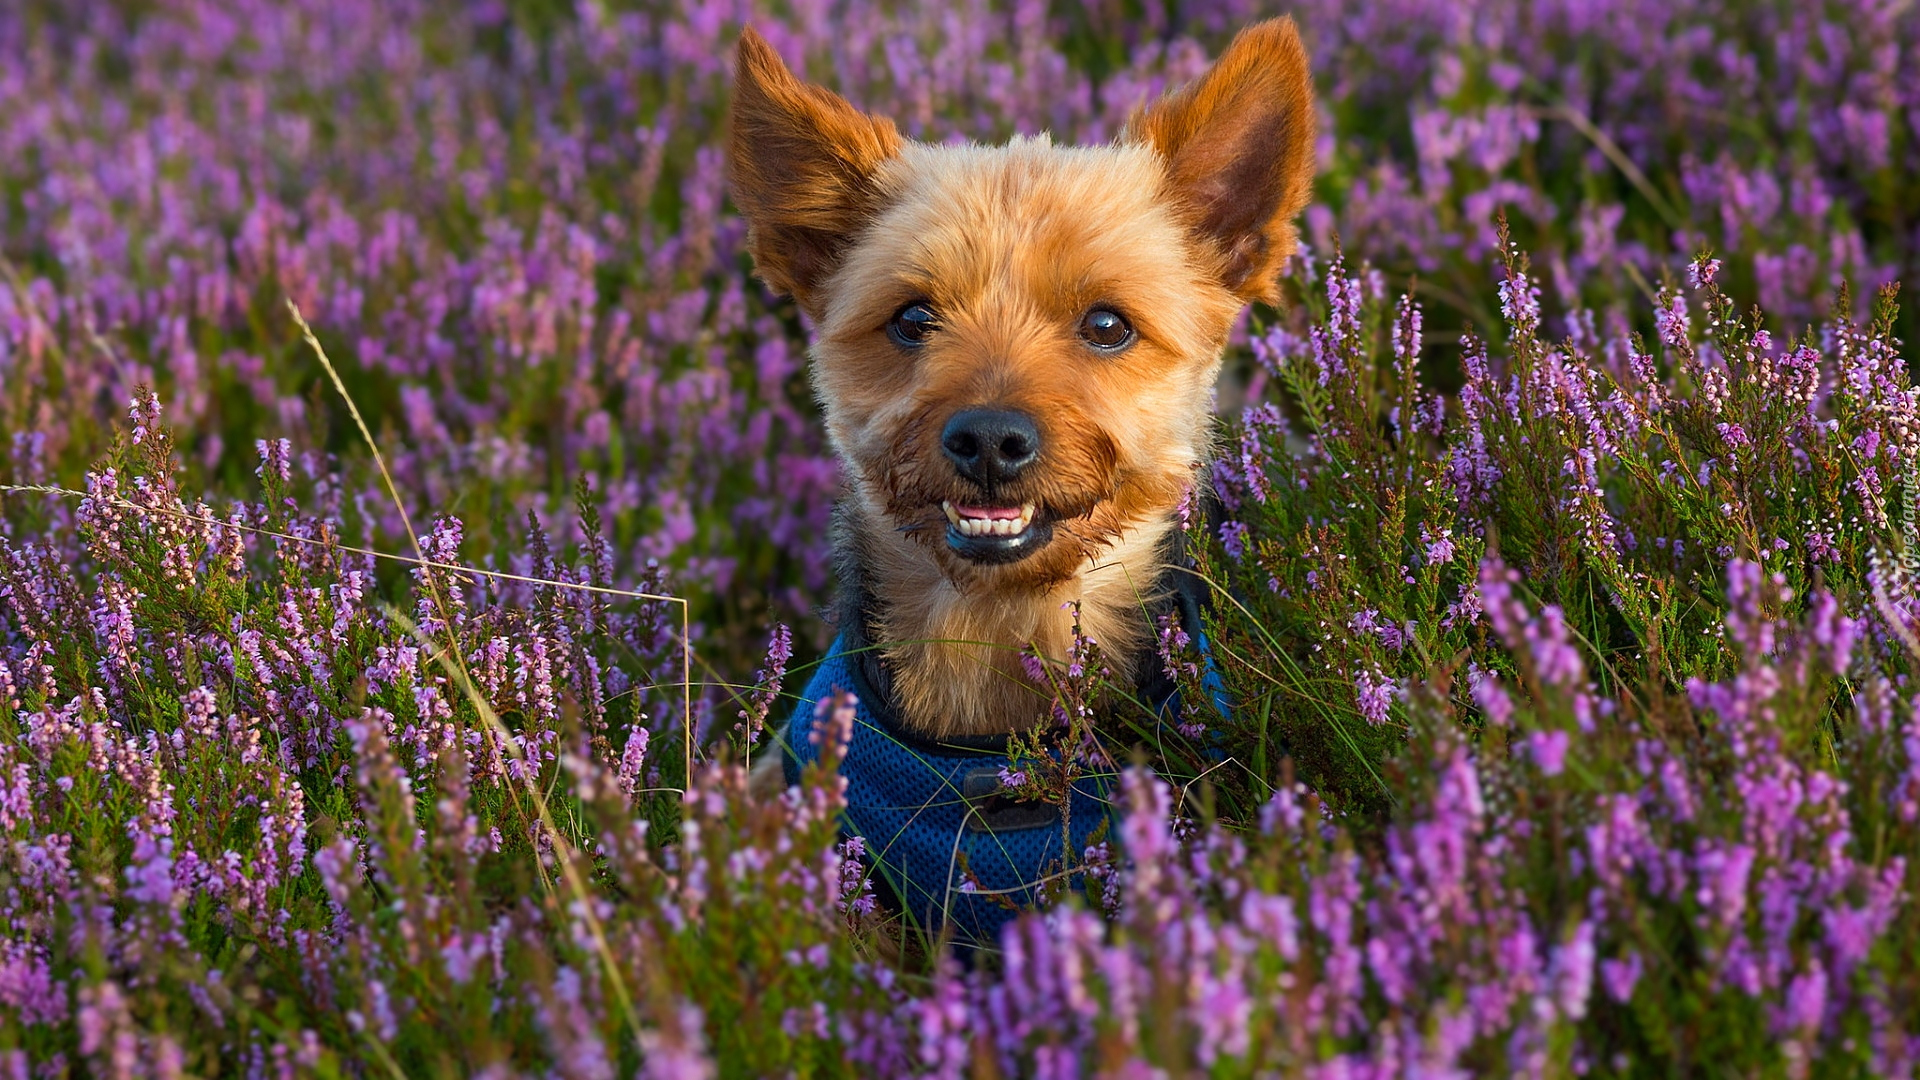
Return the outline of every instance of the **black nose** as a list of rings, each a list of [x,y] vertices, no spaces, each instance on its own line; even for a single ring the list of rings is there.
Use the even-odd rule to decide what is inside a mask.
[[[1032,419],[1024,413],[1008,410],[970,409],[954,414],[942,432],[942,448],[962,476],[988,487],[1010,481],[1037,458],[1040,448],[1040,434]]]

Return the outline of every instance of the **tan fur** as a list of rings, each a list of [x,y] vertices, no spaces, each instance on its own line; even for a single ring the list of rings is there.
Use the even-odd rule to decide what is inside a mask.
[[[869,567],[883,614],[875,633],[881,640],[897,643],[887,650],[896,696],[908,720],[936,735],[995,734],[1030,726],[1044,714],[1052,695],[1027,679],[1018,660],[1018,649],[1030,643],[1051,659],[1065,656],[1074,621],[1067,602],[1079,600],[1082,632],[1099,642],[1106,653],[1125,664],[1145,642],[1148,626],[1141,613],[1160,569],[1157,556],[1170,522],[1146,522],[1077,568],[1077,572],[1055,588],[1036,590],[1017,588],[962,590],[925,557],[923,545],[890,537]]]
[[[1126,671],[1150,633],[1142,612],[1174,510],[1210,452],[1210,396],[1229,327],[1248,299],[1275,299],[1277,269],[1296,243],[1291,220],[1306,202],[1312,170],[1312,112],[1305,56],[1287,19],[1245,30],[1207,76],[1135,117],[1124,140],[1108,147],[1056,147],[1044,136],[995,147],[915,144],[826,91],[799,83],[751,29],[742,37],[734,118],[734,183],[759,271],[773,288],[792,292],[816,323],[812,374],[831,440],[847,469],[850,513],[902,721],[931,734],[1011,732],[1043,717],[1048,695],[1023,674],[1016,652],[1027,644],[1058,660],[1071,638],[1070,601],[1079,601],[1083,628]],[[1054,522],[1054,540],[1040,552],[1011,565],[975,565],[948,549],[941,501],[978,502],[978,490],[942,456],[939,433],[953,413],[975,406],[1021,410],[1041,427],[1041,462],[995,493],[1002,505],[1032,501]],[[1124,353],[1103,355],[1078,337],[1081,316],[1098,303],[1128,318],[1139,337]],[[920,349],[902,350],[884,331],[895,312],[917,301],[939,313],[940,327]]]

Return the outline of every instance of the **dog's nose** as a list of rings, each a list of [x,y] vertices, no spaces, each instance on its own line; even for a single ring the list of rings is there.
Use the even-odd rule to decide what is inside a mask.
[[[1040,448],[1040,434],[1033,420],[1025,414],[1017,411],[989,409],[968,409],[955,414],[942,431],[942,448],[962,476],[985,486],[992,486],[1010,481],[1037,459]]]

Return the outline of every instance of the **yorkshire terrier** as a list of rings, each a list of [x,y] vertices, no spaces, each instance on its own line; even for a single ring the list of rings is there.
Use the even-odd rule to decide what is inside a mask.
[[[1249,301],[1278,302],[1280,268],[1298,243],[1293,221],[1310,197],[1316,132],[1308,60],[1291,19],[1247,27],[1201,78],[1138,110],[1112,145],[1061,147],[1044,135],[993,146],[920,143],[792,73],[769,43],[749,28],[740,39],[731,123],[732,188],[759,276],[775,293],[790,294],[813,325],[811,379],[847,483],[833,532],[841,589],[840,638],[787,732],[787,780],[797,774],[816,699],[845,688],[862,694],[862,724],[841,770],[849,777],[849,819],[899,898],[951,919],[954,874],[985,893],[981,866],[952,866],[952,836],[932,837],[948,880],[924,883],[925,867],[887,857],[895,845],[857,815],[861,740],[971,753],[1047,718],[1052,694],[1029,675],[1021,653],[1061,661],[1078,624],[1116,671],[1156,672],[1152,603],[1172,590],[1180,508],[1200,482],[1214,440],[1212,393],[1232,324]],[[986,828],[979,768],[940,776],[962,810],[958,828]],[[1030,827],[1033,815],[999,809],[1006,831]],[[755,771],[760,790],[778,785],[777,767]],[[1048,850],[1076,854],[1077,834]]]

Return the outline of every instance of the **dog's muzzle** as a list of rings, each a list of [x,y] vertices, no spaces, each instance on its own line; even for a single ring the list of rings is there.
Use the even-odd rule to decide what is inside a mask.
[[[960,477],[978,486],[989,497],[977,504],[942,503],[942,508],[948,520],[947,543],[961,557],[977,563],[998,564],[1018,561],[1045,547],[1052,538],[1052,525],[1031,502],[1004,506],[991,495],[1012,483],[1039,460],[1042,442],[1038,425],[1025,413],[1006,409],[973,408],[954,413],[942,430],[941,449]]]

